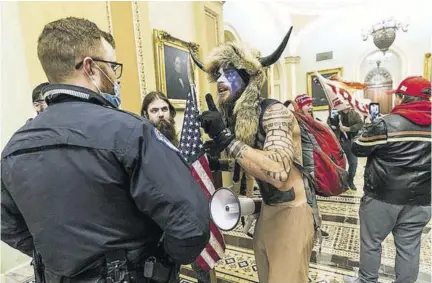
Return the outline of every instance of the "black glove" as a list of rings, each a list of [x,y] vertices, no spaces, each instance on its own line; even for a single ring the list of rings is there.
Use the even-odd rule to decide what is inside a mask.
[[[209,155],[207,155],[208,160],[209,162],[209,166],[211,171],[220,171],[220,165],[221,165],[218,157],[213,156]]]
[[[201,126],[208,135],[213,139],[221,133],[226,127],[225,122],[224,124],[223,118],[220,112],[216,111],[204,111],[200,116],[200,118]]]
[[[224,122],[223,118],[221,114],[217,109],[213,100],[212,96],[208,93],[206,96],[206,100],[209,110],[202,113],[199,117],[199,121],[201,122],[201,126],[204,130],[215,142],[219,151],[223,151],[229,144],[234,138],[234,136],[231,132],[226,126]]]

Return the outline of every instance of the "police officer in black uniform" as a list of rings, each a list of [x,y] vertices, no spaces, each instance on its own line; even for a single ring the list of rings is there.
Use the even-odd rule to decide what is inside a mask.
[[[114,39],[87,19],[67,18],[47,24],[39,38],[38,45],[38,57],[50,82],[43,90],[48,108],[16,132],[3,150],[1,164],[1,240],[31,257],[36,250],[40,256],[37,280],[51,282],[167,282],[178,274],[178,265],[192,263],[209,241],[209,219],[208,201],[175,147],[147,121],[138,116],[117,109],[120,101],[118,81],[121,75],[122,65],[116,61]]]

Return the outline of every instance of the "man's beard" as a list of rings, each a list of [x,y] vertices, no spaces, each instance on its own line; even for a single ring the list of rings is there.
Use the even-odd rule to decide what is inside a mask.
[[[113,82],[110,81],[106,76],[102,76],[101,84],[100,86],[100,90],[102,93],[106,93],[111,95],[115,95],[114,86]],[[102,71],[107,71],[105,70],[104,70]]]
[[[224,119],[227,126],[231,131],[232,132],[234,132],[235,128],[235,121],[236,121],[234,113],[234,109],[236,102],[241,96],[244,90],[243,88],[235,94],[230,96],[226,101],[221,101],[223,100],[219,98],[217,101],[218,107]]]
[[[167,120],[163,119],[156,124],[156,128],[175,146],[177,147],[179,143],[177,137],[175,127],[175,121],[172,119],[169,120],[171,121],[165,121]]]

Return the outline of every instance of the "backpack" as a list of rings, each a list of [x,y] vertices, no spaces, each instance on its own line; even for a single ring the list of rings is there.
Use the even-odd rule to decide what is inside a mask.
[[[309,116],[299,113],[297,105],[293,102],[289,102],[284,105],[293,104],[295,110],[293,113],[299,125],[301,131],[302,151],[303,166],[305,173],[310,175],[313,181],[312,185],[317,195],[326,197],[331,196],[336,196],[348,190],[348,172],[345,170],[346,166],[346,161],[344,152],[339,142],[329,127]],[[262,121],[262,117],[267,107],[276,103],[280,103],[278,100],[266,99],[261,102],[261,110],[260,121]]]

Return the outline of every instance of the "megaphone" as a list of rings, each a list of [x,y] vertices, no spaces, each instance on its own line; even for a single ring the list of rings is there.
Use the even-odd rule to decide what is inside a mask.
[[[238,198],[229,188],[221,187],[212,196],[210,200],[210,212],[212,220],[218,228],[224,231],[231,231],[237,226],[242,216],[251,216],[260,213],[262,202],[262,198]],[[254,218],[249,217],[244,227],[244,231],[246,234],[252,224]]]

